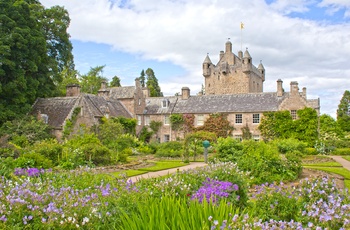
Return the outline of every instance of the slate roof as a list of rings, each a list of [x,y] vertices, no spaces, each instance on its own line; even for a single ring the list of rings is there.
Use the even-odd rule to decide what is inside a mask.
[[[116,99],[125,99],[134,98],[135,88],[135,86],[125,86],[123,87],[117,87],[109,88],[109,98]]]
[[[38,98],[34,104],[32,110],[29,114],[36,116],[40,110],[40,114],[44,114],[48,115],[48,124],[53,127],[57,128],[61,127],[61,126],[78,101],[78,97],[57,97],[53,98]]]
[[[114,117],[122,116],[124,117],[131,118],[132,116],[127,110],[118,100],[110,99],[107,101],[105,98],[94,95],[93,95],[88,94],[83,96],[86,101],[93,116],[97,117],[101,117],[105,115],[105,111],[107,107],[108,108],[109,114],[109,116]]]
[[[108,109],[110,117],[116,117],[121,116],[131,118],[132,116],[122,104],[117,100],[111,99],[107,101],[105,98],[94,95],[88,94],[81,94],[80,96],[74,97],[66,97],[44,98],[39,98],[34,104],[30,113],[30,114],[35,116],[39,113],[48,115],[48,124],[53,127],[57,128],[61,128],[65,121],[68,117],[71,111],[76,107],[80,106],[81,101],[85,101],[84,105],[88,108],[84,108],[91,116],[96,117],[103,117]]]
[[[178,99],[177,97],[173,96],[171,97],[154,97],[146,98],[146,107],[144,111],[144,114],[170,114],[174,108]],[[168,106],[165,108],[162,107],[163,100],[168,100],[169,102]]]
[[[278,106],[281,102],[281,98],[278,98],[276,93],[253,93],[249,94],[220,95],[218,95],[191,96],[186,100],[179,99],[172,113],[199,113],[208,114],[212,113],[239,112],[255,112],[276,111],[278,110]]]

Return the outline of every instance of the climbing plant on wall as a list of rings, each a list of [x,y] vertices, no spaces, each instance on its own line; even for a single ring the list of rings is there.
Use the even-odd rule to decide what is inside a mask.
[[[210,114],[208,119],[205,121],[203,126],[196,128],[197,131],[205,131],[213,133],[215,133],[217,137],[226,137],[230,135],[234,129],[234,127],[230,125],[230,123],[227,118],[227,114],[217,113],[213,113],[215,114]]]

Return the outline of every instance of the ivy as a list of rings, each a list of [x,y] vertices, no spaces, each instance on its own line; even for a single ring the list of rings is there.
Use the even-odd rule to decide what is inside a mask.
[[[67,138],[73,131],[74,129],[75,124],[77,120],[79,114],[81,110],[81,107],[77,107],[73,110],[72,117],[70,119],[65,122],[65,125],[63,131],[63,139]]]
[[[215,133],[217,137],[227,137],[231,135],[233,130],[234,130],[234,127],[230,125],[230,123],[227,118],[227,114],[219,113],[213,113],[215,114],[210,114],[208,119],[205,121],[203,126],[196,128],[197,131],[205,131],[213,133]]]
[[[170,118],[171,128],[176,131],[180,130],[183,126],[184,122],[184,119],[182,114],[171,114],[169,120]]]

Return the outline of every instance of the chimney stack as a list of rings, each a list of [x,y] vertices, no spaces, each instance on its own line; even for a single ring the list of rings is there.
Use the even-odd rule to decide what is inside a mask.
[[[284,92],[282,85],[283,81],[280,79],[278,79],[277,82],[277,96],[279,97],[283,96],[283,90]]]
[[[78,84],[70,84],[66,86],[66,97],[75,97],[80,95],[80,85]]]
[[[190,89],[187,87],[182,87],[182,98],[183,100],[187,100],[190,96]]]

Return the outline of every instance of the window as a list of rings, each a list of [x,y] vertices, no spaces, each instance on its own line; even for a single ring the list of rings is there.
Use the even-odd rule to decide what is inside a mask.
[[[168,107],[170,103],[168,99],[163,99],[162,102],[162,108],[167,108]]]
[[[253,114],[253,123],[256,123],[254,124],[259,123],[260,123],[260,114]]]
[[[166,115],[164,117],[164,125],[169,125],[170,123],[169,117],[170,116]]]
[[[141,115],[137,115],[137,119],[138,125],[141,125],[142,123],[142,119]]]
[[[259,141],[260,140],[260,136],[258,135],[253,135],[253,140],[255,141]]]
[[[150,116],[146,116],[144,117],[145,121],[144,121],[146,126],[149,126],[150,124]]]
[[[164,142],[169,142],[170,140],[170,135],[166,134],[165,136],[164,134]]]
[[[47,114],[40,114],[41,118],[42,121],[46,124],[48,124],[48,120],[49,118]]]
[[[197,115],[197,126],[200,126],[204,125],[204,115]]]
[[[242,119],[243,121],[242,116],[242,114],[236,114],[235,117],[235,123],[238,124],[242,124]]]
[[[295,120],[297,119],[297,111],[296,110],[292,110],[290,111],[292,119]]]
[[[242,141],[243,139],[242,140],[242,135],[236,135],[233,137],[237,140]]]

